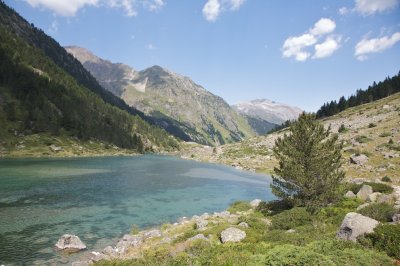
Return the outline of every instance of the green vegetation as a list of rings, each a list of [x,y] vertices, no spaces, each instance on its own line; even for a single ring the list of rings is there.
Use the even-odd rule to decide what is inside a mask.
[[[373,128],[377,126],[375,123],[369,123],[368,128]]]
[[[279,162],[279,167],[273,168],[277,176],[273,176],[272,192],[278,197],[290,202],[296,206],[305,206],[308,210],[315,211],[324,206],[335,201],[338,197],[338,188],[342,179],[344,178],[344,172],[340,170],[341,164],[341,155],[342,143],[337,143],[338,135],[330,136],[330,129],[325,129],[323,125],[316,121],[314,115],[303,113],[296,122],[291,125],[289,130],[291,134],[278,138],[273,149],[275,156]]]
[[[378,84],[374,82],[372,86],[369,86],[367,90],[357,90],[356,94],[351,96],[346,99],[343,95],[338,101],[332,101],[329,103],[325,103],[317,112],[317,118],[332,116],[351,107],[353,107],[381,99],[388,96],[400,91],[400,73],[390,78],[386,78],[383,82],[379,82]]]
[[[362,143],[366,143],[372,140],[366,136],[362,135],[361,136],[357,136],[355,139],[357,142]]]
[[[400,224],[393,225],[391,224],[381,224],[375,229],[373,233],[367,234],[361,241],[364,245],[368,247],[372,247],[375,249],[386,252],[388,255],[397,259],[400,259]]]
[[[310,224],[312,220],[312,216],[310,214],[305,208],[300,207],[296,207],[291,209],[272,216],[272,228],[275,229],[287,230],[308,224]]]
[[[364,184],[367,185],[371,186],[374,192],[379,192],[384,194],[388,194],[393,192],[393,188],[389,185],[383,183],[365,182],[361,184],[351,183],[346,183],[346,189],[351,191],[356,194],[357,194],[360,189]]]
[[[343,133],[348,131],[348,129],[344,126],[346,125],[342,124],[341,125],[338,130],[338,133]]]
[[[382,177],[381,181],[386,182],[392,182],[391,178],[389,176],[385,176],[383,177]]]
[[[396,209],[391,205],[387,203],[374,203],[370,205],[365,207],[360,210],[359,209],[359,213],[365,216],[372,218],[381,222],[391,222],[392,220],[393,215],[396,213]]]
[[[236,201],[238,202],[234,202],[228,209],[229,212],[234,213],[246,211],[250,209],[251,207],[249,203],[250,202],[244,201]]]
[[[18,37],[10,28],[8,19],[12,20],[19,17],[11,11],[4,4],[0,2],[0,11],[2,15],[0,21],[0,118],[1,125],[0,136],[3,141],[2,145],[10,149],[15,149],[20,137],[36,134],[74,138],[84,141],[100,141],[123,148],[131,149],[137,152],[152,151],[153,146],[160,149],[169,150],[178,148],[178,142],[163,130],[149,124],[138,116],[130,114],[128,110],[122,110],[116,103],[112,103],[112,98],[108,98],[99,91],[91,90],[85,87],[86,83],[59,67],[63,62],[55,63],[54,58],[46,55],[43,50],[33,47],[23,38]],[[43,34],[38,37],[44,44],[46,39],[53,44],[55,40],[49,41],[50,37]],[[21,18],[14,23],[25,25],[30,29],[30,25]],[[66,63],[70,58],[66,57]]]

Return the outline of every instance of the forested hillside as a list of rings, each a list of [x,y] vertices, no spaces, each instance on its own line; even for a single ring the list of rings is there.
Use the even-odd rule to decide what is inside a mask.
[[[392,77],[388,77],[383,81],[378,83],[374,82],[367,90],[357,90],[356,94],[349,97],[346,99],[343,95],[338,101],[332,101],[329,103],[325,103],[317,112],[317,117],[319,118],[331,116],[336,114],[349,108],[381,99],[388,96],[400,91],[400,71],[398,74]]]
[[[48,57],[42,50],[32,46],[25,38],[21,38],[8,27],[4,25],[5,18],[5,10],[12,14],[4,4],[0,2],[1,17],[0,33],[0,138],[4,146],[12,147],[15,143],[15,137],[39,133],[44,133],[56,136],[61,135],[76,138],[82,140],[98,140],[125,148],[134,149],[140,152],[157,147],[168,149],[178,146],[175,139],[167,134],[163,129],[150,125],[139,117],[117,107],[118,103],[108,103],[106,91],[99,86],[96,92],[89,90],[85,85],[89,86],[92,78],[83,73],[82,80],[76,79],[59,66],[62,62],[55,63],[53,58]],[[46,46],[46,39],[42,44]],[[12,17],[19,16],[14,13]],[[54,40],[47,45],[52,45]],[[71,56],[68,60],[74,60]]]

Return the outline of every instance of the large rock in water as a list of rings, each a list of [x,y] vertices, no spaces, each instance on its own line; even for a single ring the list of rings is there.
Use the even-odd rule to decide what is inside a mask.
[[[231,242],[239,242],[245,238],[246,237],[246,233],[243,231],[239,229],[232,227],[228,228],[221,232],[221,241],[222,243]]]
[[[373,190],[371,186],[367,185],[363,185],[357,194],[357,198],[358,198],[364,201],[368,198],[369,195],[373,193]]]
[[[350,240],[356,242],[358,236],[368,233],[373,232],[374,228],[380,223],[373,219],[354,212],[351,212],[346,215],[336,236],[341,239]]]
[[[60,250],[64,250],[70,252],[75,252],[86,249],[86,245],[80,240],[78,236],[68,234],[64,234],[58,241],[55,245],[56,248]]]

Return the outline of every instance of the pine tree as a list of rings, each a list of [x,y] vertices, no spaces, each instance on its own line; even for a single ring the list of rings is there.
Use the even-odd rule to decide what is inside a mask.
[[[290,134],[286,134],[276,140],[273,151],[275,156],[279,162],[279,167],[274,168],[275,174],[271,187],[274,194],[279,197],[295,206],[305,206],[309,211],[313,212],[324,206],[336,200],[338,196],[338,188],[344,177],[344,172],[340,169],[341,165],[341,155],[342,143],[338,143],[338,135],[330,135],[330,128],[326,129],[316,120],[315,115],[303,113],[296,122],[290,125]]]

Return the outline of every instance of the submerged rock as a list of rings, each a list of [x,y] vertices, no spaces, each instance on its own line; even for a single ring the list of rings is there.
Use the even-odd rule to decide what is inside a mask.
[[[351,212],[346,215],[336,236],[341,239],[348,240],[356,242],[358,236],[360,236],[364,234],[373,232],[374,228],[380,223],[373,219],[354,212]]]
[[[86,245],[80,240],[78,236],[74,235],[66,234],[64,234],[58,241],[55,245],[56,248],[60,250],[64,250],[70,252],[75,252],[86,249]]]
[[[231,242],[239,242],[245,238],[246,237],[246,233],[243,231],[239,229],[232,227],[228,228],[221,232],[221,241],[222,243]]]

